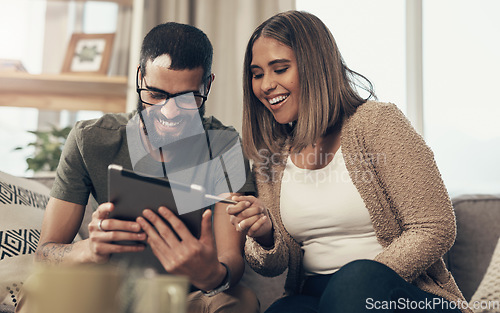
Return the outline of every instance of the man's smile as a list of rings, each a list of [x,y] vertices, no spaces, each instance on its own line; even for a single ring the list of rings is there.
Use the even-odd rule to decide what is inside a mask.
[[[175,127],[179,126],[184,119],[181,117],[179,117],[179,116],[173,119],[166,119],[162,114],[158,114],[156,118],[157,121],[162,125],[166,127]]]

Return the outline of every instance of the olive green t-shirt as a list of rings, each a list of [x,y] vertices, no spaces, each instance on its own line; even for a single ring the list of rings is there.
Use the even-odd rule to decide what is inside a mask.
[[[64,147],[57,171],[56,178],[51,193],[52,197],[77,204],[86,205],[91,193],[99,204],[108,201],[107,173],[109,164],[120,165],[127,169],[134,170],[129,152],[127,136],[127,125],[132,118],[137,118],[136,113],[106,114],[97,119],[78,122],[70,133]],[[239,137],[234,128],[225,126],[212,116],[202,120],[205,133],[201,135],[190,137],[185,145],[193,148],[190,152],[186,152],[165,164],[169,173],[192,168],[211,159],[217,158],[239,141]],[[231,184],[225,179],[221,179],[221,175],[211,175],[210,169],[204,180],[214,180],[206,183],[210,186],[207,192],[218,195],[227,191]],[[237,186],[235,190],[228,190],[245,194],[255,194],[255,187],[252,179],[247,159],[241,159],[244,166],[244,173],[243,182]],[[150,156],[146,156],[134,165],[135,169],[143,167],[152,168],[160,168]],[[162,176],[162,173],[146,173],[151,175]],[[195,148],[194,147],[206,147],[210,149]]]

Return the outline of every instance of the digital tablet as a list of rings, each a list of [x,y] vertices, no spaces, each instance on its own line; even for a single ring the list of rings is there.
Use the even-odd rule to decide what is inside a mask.
[[[110,214],[109,218],[113,218],[122,220],[135,221],[138,216],[141,216],[144,209],[149,208],[157,213],[160,206],[165,206],[173,212],[180,218],[195,237],[199,238],[201,227],[202,208],[207,202],[203,200],[210,199],[210,203],[219,202],[235,204],[238,202],[207,194],[206,195],[204,187],[197,185],[188,185],[167,180],[168,179],[142,175],[132,171],[125,169],[121,166],[112,164],[108,168],[108,201],[113,203],[115,208]],[[179,200],[183,206],[191,208],[188,213],[183,214],[179,214],[178,210]]]
[[[166,179],[142,175],[132,171],[125,169],[121,166],[111,164],[108,168],[108,200],[114,204],[114,210],[110,213],[109,218],[132,221],[135,221],[137,217],[141,216],[144,209],[148,208],[157,213],[160,206],[164,206],[173,212],[180,218],[195,237],[199,238],[201,229],[202,205],[205,194],[203,187],[195,185],[191,186],[173,182]],[[179,215],[175,199],[184,196],[189,198],[190,205],[195,206],[198,204],[198,209],[188,213]],[[174,198],[174,190],[176,194]]]
[[[114,204],[114,210],[110,213],[109,218],[131,221],[135,221],[137,217],[142,215],[143,210],[147,208],[157,212],[160,206],[165,206],[177,215],[195,237],[199,238],[201,231],[201,224],[204,199],[209,199],[213,202],[238,203],[234,201],[206,194],[204,188],[198,185],[189,185],[173,182],[166,179],[142,175],[126,169],[118,165],[109,165],[108,170],[108,200]],[[111,255],[110,261],[128,267],[153,268],[160,273],[165,272],[163,267],[154,254],[148,244],[143,252],[135,253],[119,253]],[[183,201],[188,200],[190,207],[199,209],[180,215],[177,209],[179,199]],[[125,244],[136,244],[140,242],[122,242],[116,243]]]

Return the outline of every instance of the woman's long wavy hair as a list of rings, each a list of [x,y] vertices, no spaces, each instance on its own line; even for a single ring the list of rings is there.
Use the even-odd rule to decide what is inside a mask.
[[[351,70],[346,66],[334,39],[331,33],[323,22],[315,16],[306,12],[294,10],[280,13],[270,18],[257,27],[250,39],[247,46],[244,61],[243,83],[244,97],[243,120],[243,145],[246,156],[251,160],[258,161],[263,157],[261,150],[265,148],[265,154],[279,152],[282,144],[286,138],[291,137],[291,145],[295,151],[300,151],[331,130],[341,126],[343,120],[353,114],[357,108],[371,98],[375,96],[371,82],[363,76]],[[250,67],[252,60],[252,49],[255,42],[260,37],[272,38],[291,48],[295,54],[297,62],[300,87],[300,96],[298,120],[290,125],[276,122],[271,112],[261,103],[252,91],[252,75]],[[369,93],[366,99],[362,98],[356,89],[356,85]],[[360,84],[363,79],[367,85]]]

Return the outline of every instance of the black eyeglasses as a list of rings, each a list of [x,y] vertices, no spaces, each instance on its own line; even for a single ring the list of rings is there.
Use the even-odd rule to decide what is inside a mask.
[[[181,109],[188,110],[197,110],[201,108],[205,103],[208,97],[191,91],[172,94],[168,93],[168,92],[152,90],[147,88],[140,88],[138,76],[140,68],[138,68],[136,76],[136,81],[137,83],[136,90],[139,96],[140,101],[145,104],[150,105],[165,105],[169,100],[173,99],[177,107]],[[145,80],[143,76],[141,80],[141,86],[143,78],[145,82]]]

